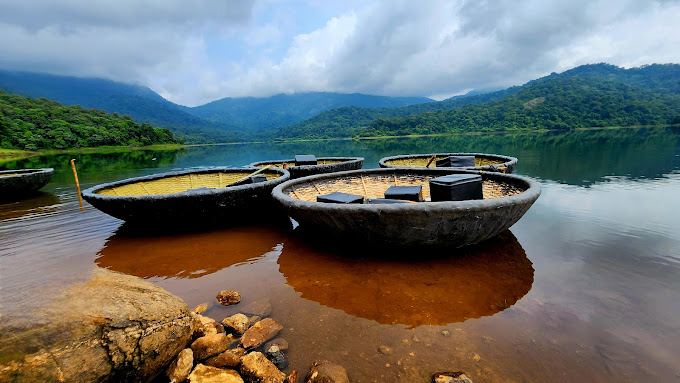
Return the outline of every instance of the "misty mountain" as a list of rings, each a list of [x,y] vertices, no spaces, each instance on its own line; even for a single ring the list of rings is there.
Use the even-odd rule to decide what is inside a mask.
[[[184,108],[187,112],[215,123],[233,125],[249,132],[259,132],[293,124],[313,116],[327,110],[345,106],[352,106],[376,108],[389,108],[422,103],[433,102],[430,98],[418,97],[390,97],[359,94],[347,94],[324,92],[308,92],[310,93],[280,94],[263,98],[248,97],[240,98],[225,98],[192,108]]]

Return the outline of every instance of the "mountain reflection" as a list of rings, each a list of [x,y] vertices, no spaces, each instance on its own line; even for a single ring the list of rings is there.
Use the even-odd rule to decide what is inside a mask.
[[[442,325],[495,314],[511,306],[528,293],[533,283],[534,269],[524,250],[514,235],[509,230],[497,237],[474,247],[452,250],[443,257],[423,259],[423,254],[410,254],[418,260],[408,260],[401,255],[399,259],[390,258],[387,254],[380,254],[380,258],[358,249],[350,253],[328,252],[299,240],[287,240],[278,261],[280,271],[290,285],[305,298],[333,308],[339,309],[351,315],[377,321],[382,324],[402,324],[414,327],[422,325]]]
[[[197,278],[214,273],[224,268],[257,258],[272,250],[276,246],[284,241],[284,230],[273,226],[250,226],[226,228],[208,232],[156,234],[152,233],[140,233],[138,228],[124,224],[108,239],[95,262],[98,266],[144,278],[162,277],[167,278]]]

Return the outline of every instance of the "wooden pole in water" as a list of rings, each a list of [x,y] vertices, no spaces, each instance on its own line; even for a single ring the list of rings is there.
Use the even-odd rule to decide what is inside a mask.
[[[79,201],[81,211],[85,212],[84,211],[84,208],[81,193],[78,177],[75,165],[75,159],[72,159],[70,162],[74,176],[76,185],[77,186],[77,190]]]

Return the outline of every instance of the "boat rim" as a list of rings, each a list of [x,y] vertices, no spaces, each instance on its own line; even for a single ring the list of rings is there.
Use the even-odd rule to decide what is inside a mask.
[[[336,163],[353,163],[364,161],[364,157],[317,157],[317,160],[340,160],[342,161]],[[295,161],[293,157],[292,159],[274,160],[258,161],[254,162],[249,165],[251,167],[258,167],[259,165],[263,165],[275,163],[294,163]],[[293,165],[289,167],[301,168],[328,165],[332,165],[336,164],[335,162],[331,164],[302,165]]]
[[[437,152],[437,153],[414,154],[390,156],[384,157],[379,160],[379,166],[393,168],[422,168],[415,166],[400,166],[388,164],[385,162],[390,160],[415,158],[437,156],[437,157],[444,156],[469,156],[493,158],[494,159],[503,160],[504,163],[492,164],[496,166],[500,166],[512,164],[516,164],[518,162],[518,158],[510,156],[497,154],[485,153],[462,152],[454,153]],[[462,168],[466,169],[481,168],[490,165],[482,165],[478,166],[472,166],[452,167],[455,168]]]
[[[0,171],[0,175],[10,173],[18,173],[7,177],[14,177],[44,173],[52,173],[54,170],[54,168],[38,168],[36,169],[13,169]]]
[[[363,211],[408,212],[428,210],[437,211],[444,210],[448,211],[471,210],[491,210],[508,206],[529,203],[535,201],[540,195],[542,186],[536,181],[527,177],[494,172],[467,170],[455,168],[381,168],[373,169],[357,170],[308,176],[286,181],[276,186],[272,192],[272,197],[284,205],[328,211]],[[500,179],[513,184],[519,184],[526,186],[525,190],[516,195],[494,199],[476,200],[424,202],[409,204],[345,204],[323,203],[312,201],[306,201],[292,197],[282,191],[297,184],[318,180],[329,179],[362,174],[396,173],[431,173],[444,175],[451,174],[480,174],[485,179]]]
[[[193,169],[167,172],[132,178],[101,184],[86,189],[82,191],[82,197],[97,199],[118,200],[140,199],[179,198],[193,196],[202,196],[222,194],[226,191],[233,191],[244,190],[269,186],[273,183],[279,182],[280,178],[288,179],[291,175],[287,170],[275,167],[266,168],[265,172],[272,171],[277,173],[281,173],[281,177],[276,179],[258,183],[219,188],[198,190],[192,189],[177,193],[145,195],[117,196],[97,194],[96,192],[107,188],[122,186],[135,182],[148,181],[196,173],[209,173],[219,171],[233,171],[235,170],[247,172],[251,172],[255,169],[248,167],[239,168],[227,167],[216,167],[212,168]]]

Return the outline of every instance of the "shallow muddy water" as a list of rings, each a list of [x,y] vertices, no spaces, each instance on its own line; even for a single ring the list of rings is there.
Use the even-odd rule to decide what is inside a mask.
[[[305,373],[313,361],[327,358],[346,367],[352,382],[426,382],[436,370],[465,370],[478,382],[640,382],[680,382],[680,206],[680,129],[660,128],[372,140],[191,147],[182,150],[45,156],[0,164],[0,169],[55,167],[54,179],[42,192],[22,201],[0,203],[0,300],[4,328],[36,316],[48,293],[87,279],[96,266],[142,277],[183,298],[191,306],[210,301],[207,315],[219,320],[238,311],[239,306],[263,299],[271,300],[273,318],[284,326],[281,336],[290,342],[289,367]],[[474,247],[399,255],[395,260],[393,252],[358,248],[334,249],[311,242],[291,227],[239,225],[198,232],[159,233],[153,226],[140,231],[87,205],[80,211],[68,161],[75,157],[83,187],[125,178],[200,166],[241,166],[257,160],[289,158],[296,154],[364,156],[366,168],[375,167],[382,156],[439,151],[469,151],[505,154],[520,158],[515,173],[538,179],[544,189],[540,199],[518,223],[498,237]],[[221,307],[213,297],[225,287],[240,290],[244,302],[232,307]]]

